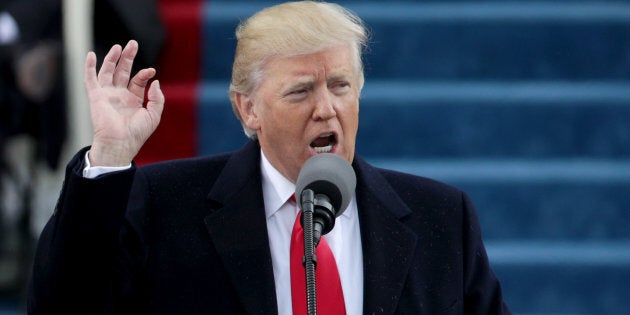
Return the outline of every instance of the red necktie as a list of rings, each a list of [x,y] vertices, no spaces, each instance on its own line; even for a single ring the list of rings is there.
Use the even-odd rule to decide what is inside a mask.
[[[321,237],[319,244],[316,248],[315,253],[317,258],[316,273],[316,281],[317,313],[324,315],[339,315],[346,314],[343,293],[337,268],[334,256],[324,237]],[[293,315],[307,314],[306,289],[306,282],[305,269],[302,263],[304,254],[304,248],[303,229],[300,222],[301,212],[297,217],[292,231],[290,251],[290,269],[291,276]]]

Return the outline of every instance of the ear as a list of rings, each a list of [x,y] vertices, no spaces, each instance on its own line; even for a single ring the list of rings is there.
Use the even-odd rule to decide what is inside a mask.
[[[256,115],[255,106],[251,98],[247,95],[239,93],[236,93],[235,98],[235,102],[241,118],[243,123],[249,128],[255,131],[259,131],[260,127],[259,119],[257,113]]]

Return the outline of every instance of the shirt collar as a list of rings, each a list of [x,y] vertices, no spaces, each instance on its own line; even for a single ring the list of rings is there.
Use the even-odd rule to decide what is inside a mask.
[[[267,219],[275,214],[295,192],[295,184],[282,175],[275,167],[273,167],[261,149],[261,159],[262,181],[263,194],[265,207],[266,217]]]
[[[295,192],[296,187],[294,183],[293,183],[285,177],[270,163],[261,148],[261,159],[262,183],[264,203],[265,207],[266,219],[268,219],[276,213],[287,201]],[[355,211],[349,211],[353,204],[352,202],[348,208],[340,215],[350,218],[352,217]],[[353,200],[355,197],[353,193]]]

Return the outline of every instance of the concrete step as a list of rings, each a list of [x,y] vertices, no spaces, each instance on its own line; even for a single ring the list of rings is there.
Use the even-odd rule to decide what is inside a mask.
[[[630,289],[630,239],[620,241],[608,242],[485,242],[492,266],[502,283],[506,300],[515,314],[630,314],[630,299],[626,296]]]
[[[630,30],[630,2],[575,1],[565,2],[509,2],[493,1],[471,2],[396,2],[392,3],[351,1],[346,5],[365,20],[372,32],[372,43],[365,57],[367,78],[396,78],[434,80],[468,79],[501,80],[579,79],[612,80],[627,79],[630,74],[629,42],[625,40]],[[203,52],[204,58],[203,77],[212,80],[229,77],[234,49],[234,29],[238,22],[271,3],[267,2],[241,2],[211,1],[206,4],[203,21],[204,35]]]
[[[542,241],[593,240],[607,241],[611,240],[630,239],[630,193],[630,163],[626,160],[442,160],[398,159],[367,159],[375,165],[440,180],[460,188],[469,193],[478,212],[485,240],[538,240]]]

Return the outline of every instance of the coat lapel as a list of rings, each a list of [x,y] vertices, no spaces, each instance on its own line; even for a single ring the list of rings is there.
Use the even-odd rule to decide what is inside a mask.
[[[416,245],[417,239],[414,233],[401,222],[411,211],[402,201],[389,184],[376,169],[370,166],[358,157],[356,157],[353,165],[357,174],[357,198],[362,241],[364,270],[364,314],[393,314],[400,298],[406,278],[409,272]]]
[[[261,174],[259,164],[260,155],[258,145],[252,141],[231,157],[208,195],[210,206],[215,210],[205,218],[206,226],[214,245],[222,259],[245,308],[246,312],[252,314],[277,314],[277,307],[273,271],[267,231],[261,184]]]

